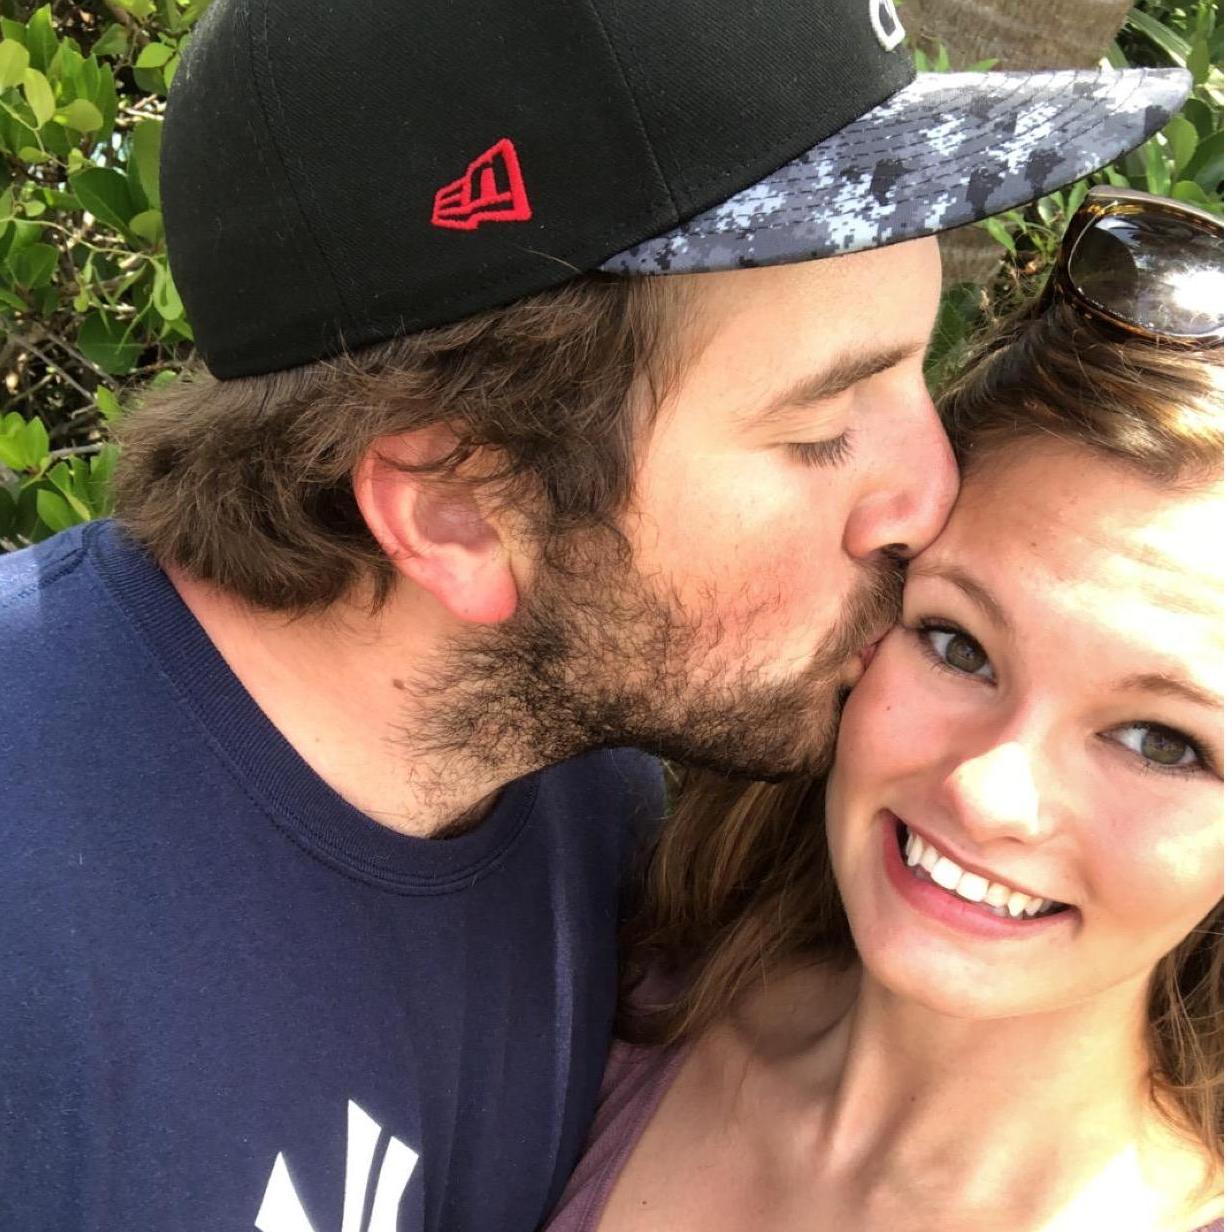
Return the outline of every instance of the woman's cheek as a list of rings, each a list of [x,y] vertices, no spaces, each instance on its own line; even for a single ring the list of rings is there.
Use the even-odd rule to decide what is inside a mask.
[[[839,756],[855,757],[859,766],[886,765],[919,748],[920,737],[932,729],[930,699],[926,689],[921,688],[919,655],[909,643],[911,633],[896,627],[883,641],[870,665],[848,700],[844,710],[839,745]]]
[[[1205,784],[1180,784],[1180,791],[1188,790],[1195,798],[1182,805],[1175,800],[1175,792],[1140,791],[1134,807],[1118,815],[1117,824],[1109,826],[1092,863],[1101,901],[1140,927],[1150,920],[1177,934],[1165,950],[1216,905],[1223,894],[1223,828],[1220,790],[1204,790]]]

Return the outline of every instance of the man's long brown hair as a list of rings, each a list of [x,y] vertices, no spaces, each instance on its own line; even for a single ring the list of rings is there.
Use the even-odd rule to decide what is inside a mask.
[[[642,901],[627,930],[621,1034],[634,1043],[660,1045],[694,1037],[727,1012],[756,981],[794,962],[851,964],[857,957],[828,856],[823,817],[824,782],[747,783],[695,771],[683,773],[675,791],[676,805],[647,861]],[[1029,308],[988,337],[938,404],[964,471],[994,463],[999,450],[1033,440],[1054,439],[1090,449],[1166,486],[1215,483],[1223,469],[1222,352],[1187,352],[1111,335],[1062,306],[1045,313]],[[1223,1059],[1223,902],[1156,966],[1150,988],[1148,1032],[1152,1061],[1151,1085],[1159,1107],[1202,1143],[1214,1165],[1222,1159]],[[652,967],[679,977],[654,984],[672,991],[653,1004],[628,996]]]
[[[116,517],[158,559],[262,609],[294,614],[323,609],[356,590],[380,604],[392,585],[395,572],[359,513],[352,489],[352,472],[375,441],[437,425],[448,425],[457,447],[424,471],[455,481],[465,461],[478,451],[495,464],[481,471],[491,502],[518,508],[545,554],[580,530],[609,529],[630,496],[637,436],[656,408],[677,334],[671,305],[683,298],[664,279],[628,279],[592,274],[500,309],[288,371],[219,382],[202,371],[152,395],[123,421],[116,484]]]

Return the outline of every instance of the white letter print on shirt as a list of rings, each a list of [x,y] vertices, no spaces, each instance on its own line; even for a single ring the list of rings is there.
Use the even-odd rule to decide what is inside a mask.
[[[345,1192],[341,1232],[395,1232],[399,1203],[420,1156],[396,1137],[391,1137],[381,1162],[370,1219],[361,1227],[364,1204],[381,1130],[380,1126],[353,1101],[348,1101],[348,1123]],[[278,1154],[254,1225],[259,1232],[316,1232],[304,1211],[283,1156]]]

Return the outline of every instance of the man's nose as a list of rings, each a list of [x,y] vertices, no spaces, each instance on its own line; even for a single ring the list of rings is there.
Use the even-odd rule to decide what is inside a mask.
[[[1010,839],[1022,842],[1039,842],[1048,832],[1045,809],[1042,802],[1034,761],[1030,749],[1023,743],[1006,741],[958,763],[945,781],[946,805],[963,828],[977,843],[990,842],[999,839]]]
[[[853,508],[844,532],[844,550],[856,560],[886,553],[905,560],[921,552],[938,536],[948,517],[958,491],[958,472],[953,452],[930,399],[923,394],[909,414],[887,425],[866,489]]]

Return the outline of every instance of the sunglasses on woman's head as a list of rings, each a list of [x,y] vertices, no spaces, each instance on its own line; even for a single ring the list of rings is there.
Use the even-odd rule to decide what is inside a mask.
[[[1055,268],[1043,295],[1045,305],[1061,298],[1080,312],[1136,336],[1184,346],[1222,345],[1224,332],[1223,295],[1223,220],[1186,203],[1133,190],[1100,186],[1092,189],[1072,218],[1062,240]]]

